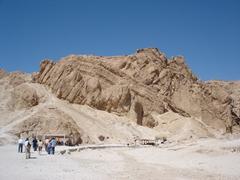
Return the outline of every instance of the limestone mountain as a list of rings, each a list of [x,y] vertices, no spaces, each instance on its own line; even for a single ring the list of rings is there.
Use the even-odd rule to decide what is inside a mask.
[[[211,81],[205,82],[201,81],[191,72],[182,56],[177,56],[170,59],[156,48],[138,49],[135,54],[124,56],[102,56],[72,55],[64,58],[57,62],[47,60],[41,61],[40,71],[31,75],[18,72],[12,73],[7,73],[2,70],[0,72],[0,95],[1,103],[0,110],[2,115],[0,121],[1,128],[0,139],[5,142],[8,136],[23,134],[64,133],[73,138],[75,143],[90,143],[99,142],[99,136],[106,137],[105,141],[110,142],[129,141],[135,137],[146,137],[153,138],[161,133],[169,138],[180,139],[207,136],[218,136],[227,133],[239,133],[240,113],[240,82]]]
[[[35,82],[49,86],[58,98],[66,100],[72,103],[81,104],[85,104],[98,109],[130,117],[139,124],[146,126],[153,127],[158,125],[152,115],[153,111],[160,114],[170,111],[177,113],[185,117],[194,117],[199,118],[208,125],[213,127],[217,126],[228,129],[237,123],[239,118],[239,112],[235,113],[239,109],[234,102],[233,98],[228,91],[221,83],[206,83],[199,81],[187,66],[183,57],[179,56],[169,59],[161,52],[155,48],[139,49],[135,54],[126,56],[105,57],[101,56],[69,56],[56,63],[51,61],[46,60],[42,62],[40,72],[33,76]]]

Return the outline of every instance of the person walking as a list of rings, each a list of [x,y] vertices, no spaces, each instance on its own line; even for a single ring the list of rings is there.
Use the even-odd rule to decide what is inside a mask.
[[[47,152],[50,156],[52,149],[51,151],[52,146],[51,145],[51,140],[47,145]]]
[[[44,144],[46,153],[47,151],[48,153],[48,150],[49,138],[46,138]]]
[[[23,150],[24,140],[20,137],[18,141],[18,153],[22,153]]]
[[[31,145],[28,138],[25,140],[25,144],[24,142],[25,147],[26,159],[30,159]]]
[[[26,138],[24,142],[24,143],[25,153],[26,151],[26,147],[29,142],[29,138]]]
[[[38,150],[39,154],[41,154],[43,145],[43,143],[41,139],[38,141]]]
[[[50,141],[51,147],[51,154],[53,154],[54,156],[55,152],[55,149],[57,142],[55,138],[52,138],[51,143]]]
[[[35,136],[32,142],[34,151],[37,151],[38,143],[37,139],[36,138]]]

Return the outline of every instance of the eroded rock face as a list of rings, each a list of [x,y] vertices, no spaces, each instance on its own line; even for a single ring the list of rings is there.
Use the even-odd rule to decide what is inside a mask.
[[[85,104],[98,109],[103,110],[121,115],[127,115],[139,124],[153,127],[157,125],[151,115],[152,111],[161,114],[170,110],[183,116],[190,117],[190,116],[199,118],[208,125],[218,128],[228,128],[235,124],[234,119],[231,112],[235,112],[239,117],[239,113],[233,105],[233,98],[227,90],[223,86],[210,83],[200,82],[187,66],[183,57],[179,56],[169,59],[161,52],[155,48],[139,49],[135,54],[127,56],[104,57],[92,56],[69,56],[56,63],[46,60],[42,62],[40,72],[33,76],[34,81],[49,86],[56,95],[61,99],[67,100],[72,103]]]
[[[11,110],[20,109],[30,108],[39,104],[39,94],[37,94],[36,90],[33,88],[28,84],[31,80],[31,75],[29,74],[24,73],[20,72],[15,72],[9,73],[0,70],[0,75],[1,83],[0,81],[1,88],[5,89],[9,94],[4,95],[8,97],[4,97],[0,100],[3,101],[7,99],[7,107],[4,108],[7,108]]]
[[[34,89],[28,85],[24,83],[20,85],[16,87],[15,87],[12,93],[12,97],[11,104],[8,104],[14,109],[18,109],[29,108],[35,106],[39,104],[39,98],[35,89]]]
[[[219,86],[224,89],[224,91],[230,95],[230,99],[226,99],[225,97],[225,101],[231,101],[231,106],[228,110],[228,113],[231,114],[232,118],[233,124],[238,125],[240,125],[240,81],[228,81],[230,82],[224,81],[209,81],[208,83],[215,86]],[[223,100],[224,102],[224,98],[222,98]]]

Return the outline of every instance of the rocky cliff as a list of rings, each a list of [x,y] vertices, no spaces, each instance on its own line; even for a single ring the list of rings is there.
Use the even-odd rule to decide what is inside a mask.
[[[145,49],[139,49],[134,55],[109,57],[99,56],[77,56],[73,55],[62,59],[58,62],[54,62],[49,60],[45,60],[41,63],[40,72],[33,75],[33,81],[50,87],[52,91],[58,98],[66,100],[72,103],[88,105],[97,109],[129,117],[140,125],[151,127],[157,127],[159,123],[153,115],[155,113],[162,114],[171,111],[185,117],[194,117],[199,119],[208,126],[214,129],[224,129],[228,132],[232,132],[232,128],[239,123],[239,104],[235,102],[236,97],[231,96],[231,92],[222,83],[210,82],[200,82],[187,66],[183,57],[179,56],[168,59],[164,54],[155,48],[147,48]]]

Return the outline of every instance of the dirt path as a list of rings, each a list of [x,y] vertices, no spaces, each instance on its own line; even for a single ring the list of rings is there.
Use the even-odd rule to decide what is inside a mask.
[[[135,157],[128,154],[124,151],[118,151],[118,153],[123,159],[124,163],[124,167],[122,171],[118,174],[118,178],[121,179],[142,179],[155,180],[159,180],[161,176],[163,173],[163,169],[160,168],[156,166],[153,165],[155,164],[148,164],[137,161],[137,160]]]

